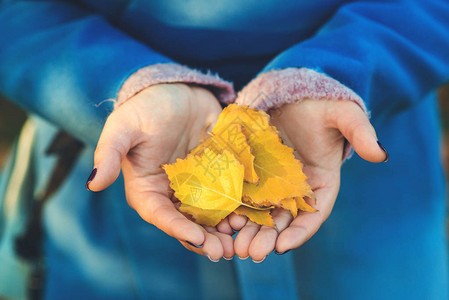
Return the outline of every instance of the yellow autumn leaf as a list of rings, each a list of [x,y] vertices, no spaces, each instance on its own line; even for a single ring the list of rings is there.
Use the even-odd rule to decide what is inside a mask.
[[[192,154],[199,155],[206,149],[212,150],[216,153],[222,153],[225,149],[231,152],[244,167],[244,180],[248,182],[257,183],[259,179],[254,168],[254,162],[255,158],[247,141],[246,137],[243,133],[242,129],[242,125],[236,123],[232,123],[224,127],[214,127],[211,134],[199,145],[191,151]]]
[[[304,211],[313,213],[318,211],[318,210],[309,205],[304,199],[305,198],[299,197],[295,197],[296,204],[298,209]]]
[[[272,130],[268,130],[255,133],[253,138],[249,141],[252,151],[255,156],[255,168],[256,172],[259,176],[259,184],[244,183],[243,190],[244,199],[256,206],[262,206],[272,205],[279,206],[282,199],[294,197],[302,197],[311,195],[312,191],[309,185],[306,181],[307,177],[302,171],[302,163],[294,157],[293,150],[287,146],[283,145],[278,135]]]
[[[225,149],[222,154],[217,154],[209,149],[205,149],[201,155],[190,155],[184,160],[179,159],[173,164],[163,166],[169,178],[171,187],[175,192],[175,196],[181,203],[205,209],[225,210],[231,212],[242,204],[241,200],[244,169],[242,165],[238,162],[233,154]]]
[[[292,149],[283,144],[275,127],[271,126],[269,122],[269,115],[262,111],[244,106],[239,106],[235,103],[225,108],[220,115],[212,132],[224,132],[232,124],[240,124],[243,128],[243,132],[251,149],[251,153],[255,156],[254,167],[255,171],[259,178],[259,182],[255,183],[249,181],[244,183],[243,192],[245,202],[252,205],[260,207],[267,207],[273,205],[279,206],[282,199],[298,196],[300,197],[313,195],[310,187],[306,181],[307,178],[302,171],[302,164],[294,157]]]
[[[251,221],[260,225],[264,225],[272,227],[276,226],[275,225],[270,210],[256,210],[256,209],[244,206],[239,206],[234,212],[239,215],[242,215],[248,217]]]
[[[269,115],[262,111],[233,104],[223,110],[209,136],[199,145],[183,160],[177,160],[175,164],[163,166],[170,180],[170,186],[175,191],[175,195],[181,202],[180,211],[191,215],[197,223],[210,226],[214,226],[233,211],[239,214],[247,216],[252,221],[262,225],[275,226],[270,211],[275,207],[281,207],[290,211],[295,218],[299,209],[311,212],[317,211],[303,200],[307,196],[314,199],[313,192],[306,181],[307,177],[302,171],[302,164],[294,157],[292,149],[283,144],[275,127],[271,126],[269,122]]]
[[[280,206],[285,209],[290,211],[293,217],[295,219],[298,213],[298,209],[295,198],[286,198],[288,199],[284,199],[280,202]]]
[[[247,106],[240,106],[236,104],[231,104],[224,109],[220,115],[212,131],[215,133],[225,131],[227,127],[231,124],[237,124],[241,125],[245,128],[247,133],[251,133],[246,137],[251,139],[251,134],[261,131],[271,130],[271,126],[269,122],[269,115],[263,111],[254,108],[250,108]]]
[[[313,213],[317,211],[316,209],[311,206],[301,197],[294,197],[290,198],[284,199],[280,202],[280,206],[285,209],[290,211],[294,219],[295,218],[297,217],[298,211],[299,210]]]
[[[227,210],[214,210],[204,209],[182,203],[179,209],[181,212],[186,213],[192,216],[196,223],[204,225],[213,227],[217,225],[220,221],[228,216],[231,212]]]

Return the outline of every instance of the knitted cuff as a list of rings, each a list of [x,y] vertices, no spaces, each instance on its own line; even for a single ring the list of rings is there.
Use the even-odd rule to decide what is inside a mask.
[[[153,85],[164,83],[181,83],[194,84],[208,89],[216,96],[218,100],[224,103],[231,103],[235,98],[235,94],[232,83],[221,79],[218,75],[214,75],[210,73],[205,74],[199,71],[188,68],[188,67],[172,63],[166,63],[162,64],[157,64],[148,66],[140,69],[129,77],[125,82],[119,91],[115,105],[115,109],[127,100],[144,89]]]
[[[260,75],[254,79],[238,94],[237,103],[241,105],[246,105],[267,111],[271,109],[278,108],[283,104],[299,102],[306,99],[323,100],[347,100],[352,101],[359,105],[364,112],[368,115],[366,107],[362,99],[353,91],[336,80],[310,69],[304,68],[285,68],[287,69],[269,71]],[[344,151],[343,159],[350,158],[352,154],[352,146],[347,142]]]

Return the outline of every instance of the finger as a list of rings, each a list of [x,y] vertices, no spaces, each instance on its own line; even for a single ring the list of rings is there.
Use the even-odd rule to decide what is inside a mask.
[[[163,195],[153,192],[134,194],[127,188],[127,199],[131,207],[135,209],[140,216],[147,222],[152,224],[169,235],[181,241],[186,241],[199,247],[205,246],[206,233],[201,226],[189,220],[181,213],[176,209],[170,199]]]
[[[263,225],[254,237],[250,244],[248,252],[254,262],[257,263],[264,261],[267,255],[274,250],[277,237],[278,237],[278,232],[275,228]]]
[[[323,188],[315,191],[315,194],[317,198],[317,206],[318,211],[314,213],[304,212],[299,212],[297,217],[293,220],[287,228],[280,233],[276,243],[276,252],[283,253],[301,246],[315,234],[330,214],[332,210],[338,192],[338,188]]]
[[[203,253],[207,258],[213,262],[217,262],[223,257],[224,253],[223,245],[221,239],[216,235],[212,233],[206,233],[206,238],[203,249],[202,248]]]
[[[111,185],[116,180],[120,173],[121,163],[133,145],[133,134],[131,134],[130,126],[131,126],[127,120],[122,120],[121,116],[113,113],[108,119],[103,129],[95,151],[94,160],[94,169],[96,173],[93,178],[89,177],[86,187],[88,190],[95,191],[99,191],[104,189]]]
[[[180,241],[183,246],[189,250],[196,253],[200,255],[206,256],[209,260],[213,262],[217,262],[223,257],[224,253],[222,243],[220,238],[213,233],[209,233],[204,230],[205,238],[204,244],[200,247],[191,244],[184,241]]]
[[[252,241],[249,248],[249,254],[252,258],[254,262],[259,263],[265,260],[266,256],[274,250],[276,242],[280,231],[281,233],[291,222],[293,218],[290,212],[286,210],[282,209],[275,209],[272,214],[276,225],[276,229],[272,227],[266,226],[262,226]]]
[[[233,213],[229,215],[228,220],[229,218],[229,223],[231,227],[234,231],[240,231],[246,224],[248,220],[246,216],[239,215],[234,213]]]
[[[301,212],[288,228],[281,232],[276,243],[276,251],[279,253],[283,253],[289,250],[294,249],[302,245],[314,235],[324,221],[321,212],[311,213],[305,212]]]
[[[203,250],[204,244],[200,245],[201,246],[195,245],[191,243],[185,242],[187,241],[178,240],[186,249],[197,254],[204,256]]]
[[[220,222],[217,226],[217,230],[220,232],[228,235],[231,236],[234,234],[234,230],[230,226],[228,218],[226,218],[221,221]]]
[[[232,260],[234,255],[235,255],[234,248],[234,241],[231,235],[222,233],[217,231],[215,228],[211,227],[205,227],[206,231],[214,235],[219,238],[220,241],[223,249],[223,255],[222,257],[227,260]]]
[[[330,114],[333,123],[339,130],[352,146],[357,154],[364,159],[371,162],[383,162],[388,159],[388,155],[384,147],[379,144],[375,130],[369,121],[369,120],[365,113],[355,103],[347,101]]]
[[[235,253],[238,255],[240,259],[245,259],[249,257],[249,248],[252,241],[258,232],[260,227],[261,226],[257,224],[249,220],[248,220],[246,225],[242,228],[238,234],[235,239],[234,244]]]

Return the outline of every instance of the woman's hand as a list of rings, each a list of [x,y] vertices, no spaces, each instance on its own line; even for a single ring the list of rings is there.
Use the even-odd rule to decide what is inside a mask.
[[[123,173],[127,202],[142,218],[180,241],[186,248],[200,254],[206,255],[212,260],[217,260],[223,257],[232,257],[234,253],[232,236],[220,233],[214,228],[202,227],[189,220],[175,208],[167,176],[161,168],[162,164],[172,163],[178,158],[183,158],[197,145],[207,129],[212,127],[221,111],[221,107],[212,93],[205,89],[181,84],[159,84],[147,88],[131,98],[115,110],[108,118],[101,135],[95,153],[96,176],[88,182],[87,187],[94,192],[105,189],[117,179],[121,168]]]
[[[365,114],[358,105],[350,101],[323,101],[308,100],[293,104],[287,104],[272,113],[272,122],[279,130],[284,143],[295,149],[295,154],[304,165],[304,171],[316,197],[316,203],[310,203],[319,211],[315,213],[300,212],[294,220],[289,212],[281,209],[276,210],[273,215],[278,230],[265,226],[260,226],[240,216],[231,215],[229,221],[234,230],[240,230],[235,240],[234,246],[236,254],[240,257],[251,256],[254,261],[261,261],[273,250],[280,254],[300,246],[313,236],[330,214],[338,194],[340,183],[340,174],[345,138],[350,142],[356,152],[364,159],[371,162],[383,162],[388,158],[386,153],[378,144],[375,131]]]

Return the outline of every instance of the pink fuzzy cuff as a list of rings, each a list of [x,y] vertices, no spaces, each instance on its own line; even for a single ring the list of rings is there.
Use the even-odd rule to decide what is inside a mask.
[[[336,80],[310,69],[304,68],[288,68],[286,69],[269,71],[260,75],[254,79],[239,93],[237,102],[242,105],[247,105],[261,109],[266,111],[270,109],[277,108],[286,103],[295,103],[306,99],[325,100],[350,100],[356,102],[365,112],[367,111],[362,99],[354,92]]]
[[[222,79],[217,75],[202,73],[184,66],[172,63],[166,63],[162,64],[157,64],[145,67],[140,69],[129,77],[125,82],[118,93],[117,100],[115,104],[115,109],[124,102],[144,89],[150,86],[162,83],[182,83],[193,84],[207,88],[216,96],[218,100],[224,103],[231,103],[235,98],[235,94],[232,83]]]
[[[304,68],[288,68],[286,69],[269,71],[260,75],[254,79],[238,94],[237,103],[241,105],[246,105],[267,111],[271,109],[278,108],[283,104],[299,102],[306,99],[325,100],[348,100],[357,103],[368,116],[368,112],[362,99],[353,91],[336,80],[310,69]],[[346,159],[352,155],[352,147],[348,142],[344,150],[343,158]]]

